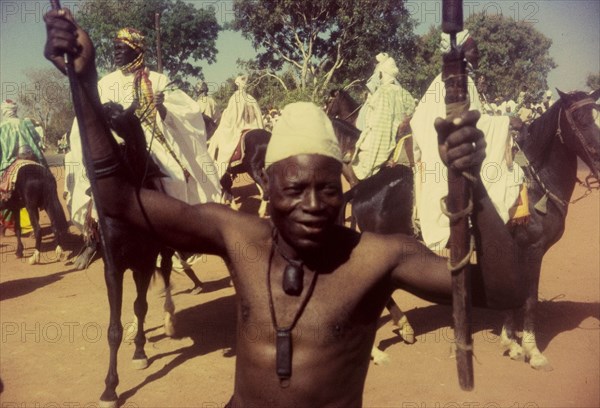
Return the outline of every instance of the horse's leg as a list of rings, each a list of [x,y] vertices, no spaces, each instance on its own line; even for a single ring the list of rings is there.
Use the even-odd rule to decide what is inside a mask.
[[[110,313],[110,318],[108,330],[108,341],[110,352],[108,373],[105,379],[105,388],[100,398],[100,408],[116,408],[118,398],[116,392],[116,388],[119,382],[117,367],[117,357],[120,344],[122,340],[123,330],[121,322],[122,295],[123,293],[123,271],[109,270],[105,265],[105,279],[109,303]]]
[[[502,328],[500,336],[500,341],[503,348],[512,360],[524,360],[524,353],[522,348],[517,339],[517,328],[516,324],[519,313],[519,309],[507,311],[505,318],[505,321]]]
[[[375,365],[380,365],[384,364],[389,363],[390,359],[388,355],[384,352],[380,350],[375,346],[373,346],[372,349],[371,354],[371,358],[373,361]]]
[[[532,268],[533,272],[531,275],[531,280],[529,284],[529,292],[525,303],[524,310],[523,331],[522,346],[526,357],[529,361],[530,366],[536,369],[542,369],[549,372],[553,369],[546,357],[541,352],[538,348],[535,333],[535,320],[538,302],[538,296],[539,280],[541,269],[541,256],[539,260]]]
[[[233,180],[231,174],[227,171],[221,178],[220,182],[222,189],[222,203],[231,206],[234,201],[232,190]]]
[[[59,200],[57,195],[53,189],[46,197],[47,202],[45,204],[46,208],[45,209],[49,217],[57,246],[56,245],[55,254],[57,261],[62,262],[66,258],[66,254],[64,251],[65,243],[65,236],[68,230],[68,224]]]
[[[407,319],[406,315],[402,311],[391,296],[386,305],[386,307],[390,313],[392,317],[393,324],[399,328],[400,335],[405,342],[409,344],[415,344],[414,330]]]
[[[164,322],[164,331],[167,336],[172,337],[175,335],[175,306],[172,299],[170,283],[170,276],[173,264],[172,259],[174,252],[173,250],[163,250],[161,253],[161,261],[160,270],[165,286],[165,296],[164,309],[165,313]]]
[[[17,247],[15,253],[16,258],[23,258],[23,253],[24,247],[22,241],[22,237],[20,221],[20,210],[17,208],[11,211],[14,218],[14,222],[15,234],[17,241]]]
[[[35,241],[35,247],[33,255],[27,260],[30,265],[34,265],[40,263],[40,253],[42,236],[41,232],[41,228],[39,222],[39,212],[36,206],[27,206],[27,209],[29,216],[34,235]]]
[[[147,292],[152,275],[151,270],[141,270],[136,268],[133,272],[134,281],[136,286],[137,296],[134,302],[134,311],[137,325],[137,331],[134,341],[135,345],[135,349],[132,362],[135,369],[145,369],[148,365],[148,360],[144,348],[146,341],[144,330],[144,323],[148,308],[147,297]]]

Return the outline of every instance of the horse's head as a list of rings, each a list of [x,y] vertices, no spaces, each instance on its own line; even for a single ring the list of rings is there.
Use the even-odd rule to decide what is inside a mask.
[[[135,112],[136,105],[134,104],[129,108],[125,109],[119,104],[112,102],[108,102],[103,105],[105,119],[109,127],[117,133],[125,142],[121,147],[121,152],[127,165],[130,169],[132,173],[132,181],[137,185],[142,185],[146,179],[163,176],[156,164],[150,158],[144,132],[140,121]]]
[[[340,91],[336,89],[330,91],[329,97],[327,99],[325,103],[325,111],[328,116],[332,118],[337,117],[340,112],[338,95]]]
[[[559,120],[559,133],[562,142],[587,164],[596,179],[600,178],[600,105],[596,102],[600,95],[600,89],[589,93],[581,92],[564,93],[557,89],[560,99],[562,113]]]
[[[351,97],[349,93],[343,90],[332,90],[326,105],[325,113],[331,118],[338,118],[348,122],[354,125],[359,109],[362,105],[358,103]]]

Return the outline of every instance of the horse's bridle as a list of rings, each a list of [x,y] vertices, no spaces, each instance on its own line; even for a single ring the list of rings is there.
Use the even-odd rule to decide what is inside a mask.
[[[585,182],[581,182],[577,177],[577,182],[587,189],[580,198],[572,200],[566,200],[559,197],[550,190],[541,179],[537,171],[524,154],[522,156],[525,162],[524,167],[528,168],[533,178],[540,186],[547,197],[557,204],[557,207],[561,213],[566,214],[566,209],[569,204],[573,204],[586,197],[595,189],[599,189],[600,187],[598,176],[595,169],[592,169],[592,173],[586,177]],[[595,149],[586,143],[582,133],[572,117],[573,112],[582,107],[592,104],[598,110],[600,107],[596,102],[589,97],[575,103],[567,109],[565,109],[565,116],[573,133],[575,133],[581,143],[586,155],[591,159],[591,154],[589,150]],[[563,109],[561,105],[558,116],[556,135],[561,143],[566,146],[562,134],[561,125],[561,118]],[[523,151],[515,139],[515,143],[521,153],[523,153]]]
[[[343,118],[341,118],[341,120],[346,121],[353,115],[358,111],[361,109],[364,104],[365,103],[361,103],[351,112]],[[325,113],[329,116],[330,116],[330,108],[331,102],[336,98],[331,96],[330,103],[328,103]]]
[[[573,104],[568,108],[564,110],[567,121],[568,122],[572,132],[576,135],[590,163],[595,162],[592,156],[592,152],[595,152],[595,148],[587,143],[581,131],[573,118],[573,113],[577,110],[585,106],[592,105],[593,108],[600,111],[600,105],[590,98],[585,98]],[[585,183],[579,182],[589,189],[593,188],[596,189],[600,188],[600,183],[598,171],[592,167],[591,169],[591,174],[586,177]],[[561,107],[559,111],[557,129],[556,134],[563,145],[565,144],[562,134],[561,125],[561,115],[563,108]]]

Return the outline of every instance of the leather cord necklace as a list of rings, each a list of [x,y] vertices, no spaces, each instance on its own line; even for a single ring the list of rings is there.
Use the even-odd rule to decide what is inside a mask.
[[[270,252],[267,271],[267,287],[269,299],[269,305],[272,323],[276,331],[276,371],[279,378],[281,387],[286,389],[289,385],[292,372],[292,342],[291,333],[302,314],[308,302],[312,296],[316,283],[318,273],[315,271],[307,292],[294,316],[290,325],[283,327],[279,326],[274,305],[271,284],[271,271],[272,263],[276,246],[276,237],[273,235],[273,241]]]
[[[303,263],[301,260],[294,260],[285,255],[278,244],[278,235],[273,228],[273,245],[279,254],[288,264],[285,268],[282,279],[282,286],[285,293],[294,296],[298,296],[302,293],[303,287],[303,280],[304,276]]]

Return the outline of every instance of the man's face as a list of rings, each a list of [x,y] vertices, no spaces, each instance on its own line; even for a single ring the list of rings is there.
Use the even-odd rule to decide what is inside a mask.
[[[139,52],[135,50],[123,42],[121,41],[114,41],[114,60],[117,67],[122,67],[128,64],[134,60],[139,54]]]
[[[474,40],[467,40],[464,46],[464,52],[465,58],[471,65],[475,71],[478,67],[479,55],[479,51],[477,46]]]
[[[335,224],[342,204],[341,164],[330,157],[313,154],[306,154],[291,157],[273,164],[268,170],[268,188],[270,196],[271,219],[280,234],[289,245],[299,253],[313,252],[321,247],[327,238],[328,233]]]

